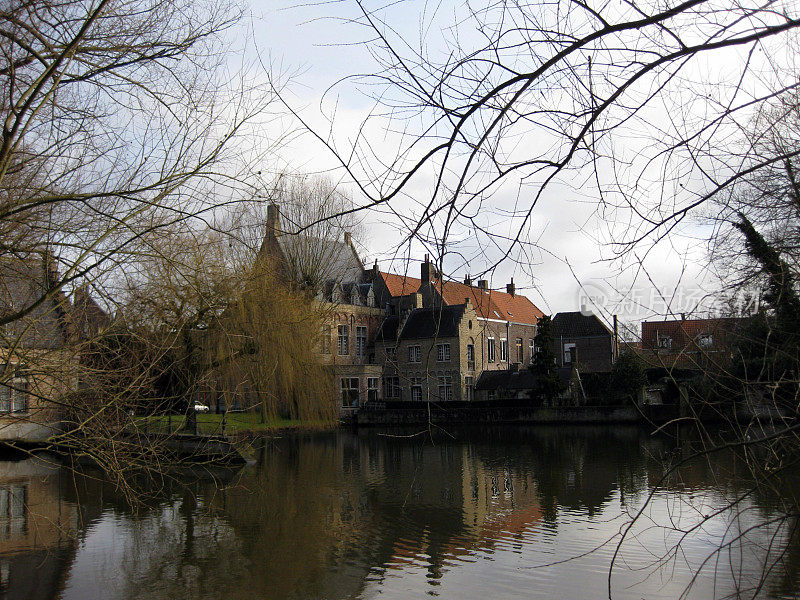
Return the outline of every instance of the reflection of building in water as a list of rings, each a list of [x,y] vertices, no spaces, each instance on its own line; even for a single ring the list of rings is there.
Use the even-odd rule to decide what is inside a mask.
[[[442,446],[436,447],[405,447],[406,451],[416,456],[418,465],[426,465],[410,477],[397,473],[389,476],[398,483],[397,496],[403,498],[405,517],[416,522],[393,541],[390,558],[384,563],[387,568],[398,568],[407,563],[425,564],[433,577],[438,577],[449,559],[470,555],[478,551],[489,550],[525,535],[541,521],[543,516],[539,503],[532,474],[499,461],[495,463],[486,462],[469,446]],[[403,495],[398,488],[409,486]],[[402,464],[409,466],[413,461],[405,460]]]
[[[59,466],[37,459],[0,462],[0,600],[13,600],[51,598],[55,596],[73,549],[73,541],[77,526],[77,508],[73,505],[62,502],[60,498]]]
[[[520,534],[541,520],[542,516],[533,478],[531,472],[515,472],[508,467],[496,465],[490,466],[477,457],[468,455],[467,447],[463,447],[464,457],[462,473],[463,481],[463,507],[464,522],[469,533],[476,536],[479,540],[499,540]]]
[[[27,532],[27,512],[25,508],[27,502],[26,498],[28,486],[23,483],[0,485],[0,541],[4,541],[25,536]]]

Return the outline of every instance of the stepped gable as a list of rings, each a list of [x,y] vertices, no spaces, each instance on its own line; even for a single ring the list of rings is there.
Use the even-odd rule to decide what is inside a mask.
[[[578,311],[574,312],[566,312],[558,313],[552,320],[552,329],[554,337],[560,336],[567,338],[584,337],[605,336],[612,335],[611,331],[596,315],[592,314],[586,315]]]

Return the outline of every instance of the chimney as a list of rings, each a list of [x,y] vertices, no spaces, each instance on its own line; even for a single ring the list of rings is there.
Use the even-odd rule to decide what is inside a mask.
[[[377,279],[379,271],[378,263],[377,258],[374,262],[372,269],[372,275],[373,281]]]
[[[467,274],[464,279],[464,285],[470,286],[472,285],[472,281],[470,276],[471,275]]]
[[[479,280],[478,283],[478,288],[482,290],[487,290],[488,288],[488,281],[486,280]]]
[[[421,266],[421,279],[423,285],[431,282],[433,271],[432,265],[429,259],[429,255],[427,253]]]
[[[685,313],[681,313],[681,321],[685,321],[686,319]]]
[[[269,203],[267,211],[267,235],[269,236],[276,237],[280,232],[280,211],[278,205],[274,203]]]
[[[515,287],[514,282],[512,276],[510,283],[506,285],[506,289],[509,294],[513,297],[515,296]]]

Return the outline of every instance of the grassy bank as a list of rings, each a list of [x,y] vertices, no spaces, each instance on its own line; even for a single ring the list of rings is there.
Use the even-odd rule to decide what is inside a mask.
[[[335,423],[320,421],[306,421],[276,418],[262,423],[260,415],[255,413],[228,413],[225,418],[225,434],[231,434],[249,432],[255,433],[268,432],[277,432],[283,430],[318,430],[333,427]],[[142,417],[142,426],[153,432],[160,432],[175,431],[183,427],[186,419],[185,415],[172,415],[171,418],[160,414],[159,416]],[[202,414],[197,414],[198,434],[223,434],[223,414]]]

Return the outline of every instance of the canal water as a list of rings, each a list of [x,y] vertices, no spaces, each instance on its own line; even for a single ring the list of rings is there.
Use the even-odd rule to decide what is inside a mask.
[[[399,599],[432,597],[487,600],[545,598],[617,598],[794,598],[799,591],[800,549],[791,535],[798,522],[784,518],[791,489],[776,496],[749,492],[752,486],[739,457],[724,452],[668,470],[691,454],[692,441],[673,436],[652,436],[640,428],[538,427],[403,432],[349,431],[284,436],[257,448],[255,463],[237,471],[183,471],[140,482],[141,503],[133,509],[116,489],[91,473],[77,474],[48,459],[17,458],[0,461],[0,596],[3,600],[172,599]],[[736,511],[723,508],[736,500]]]

